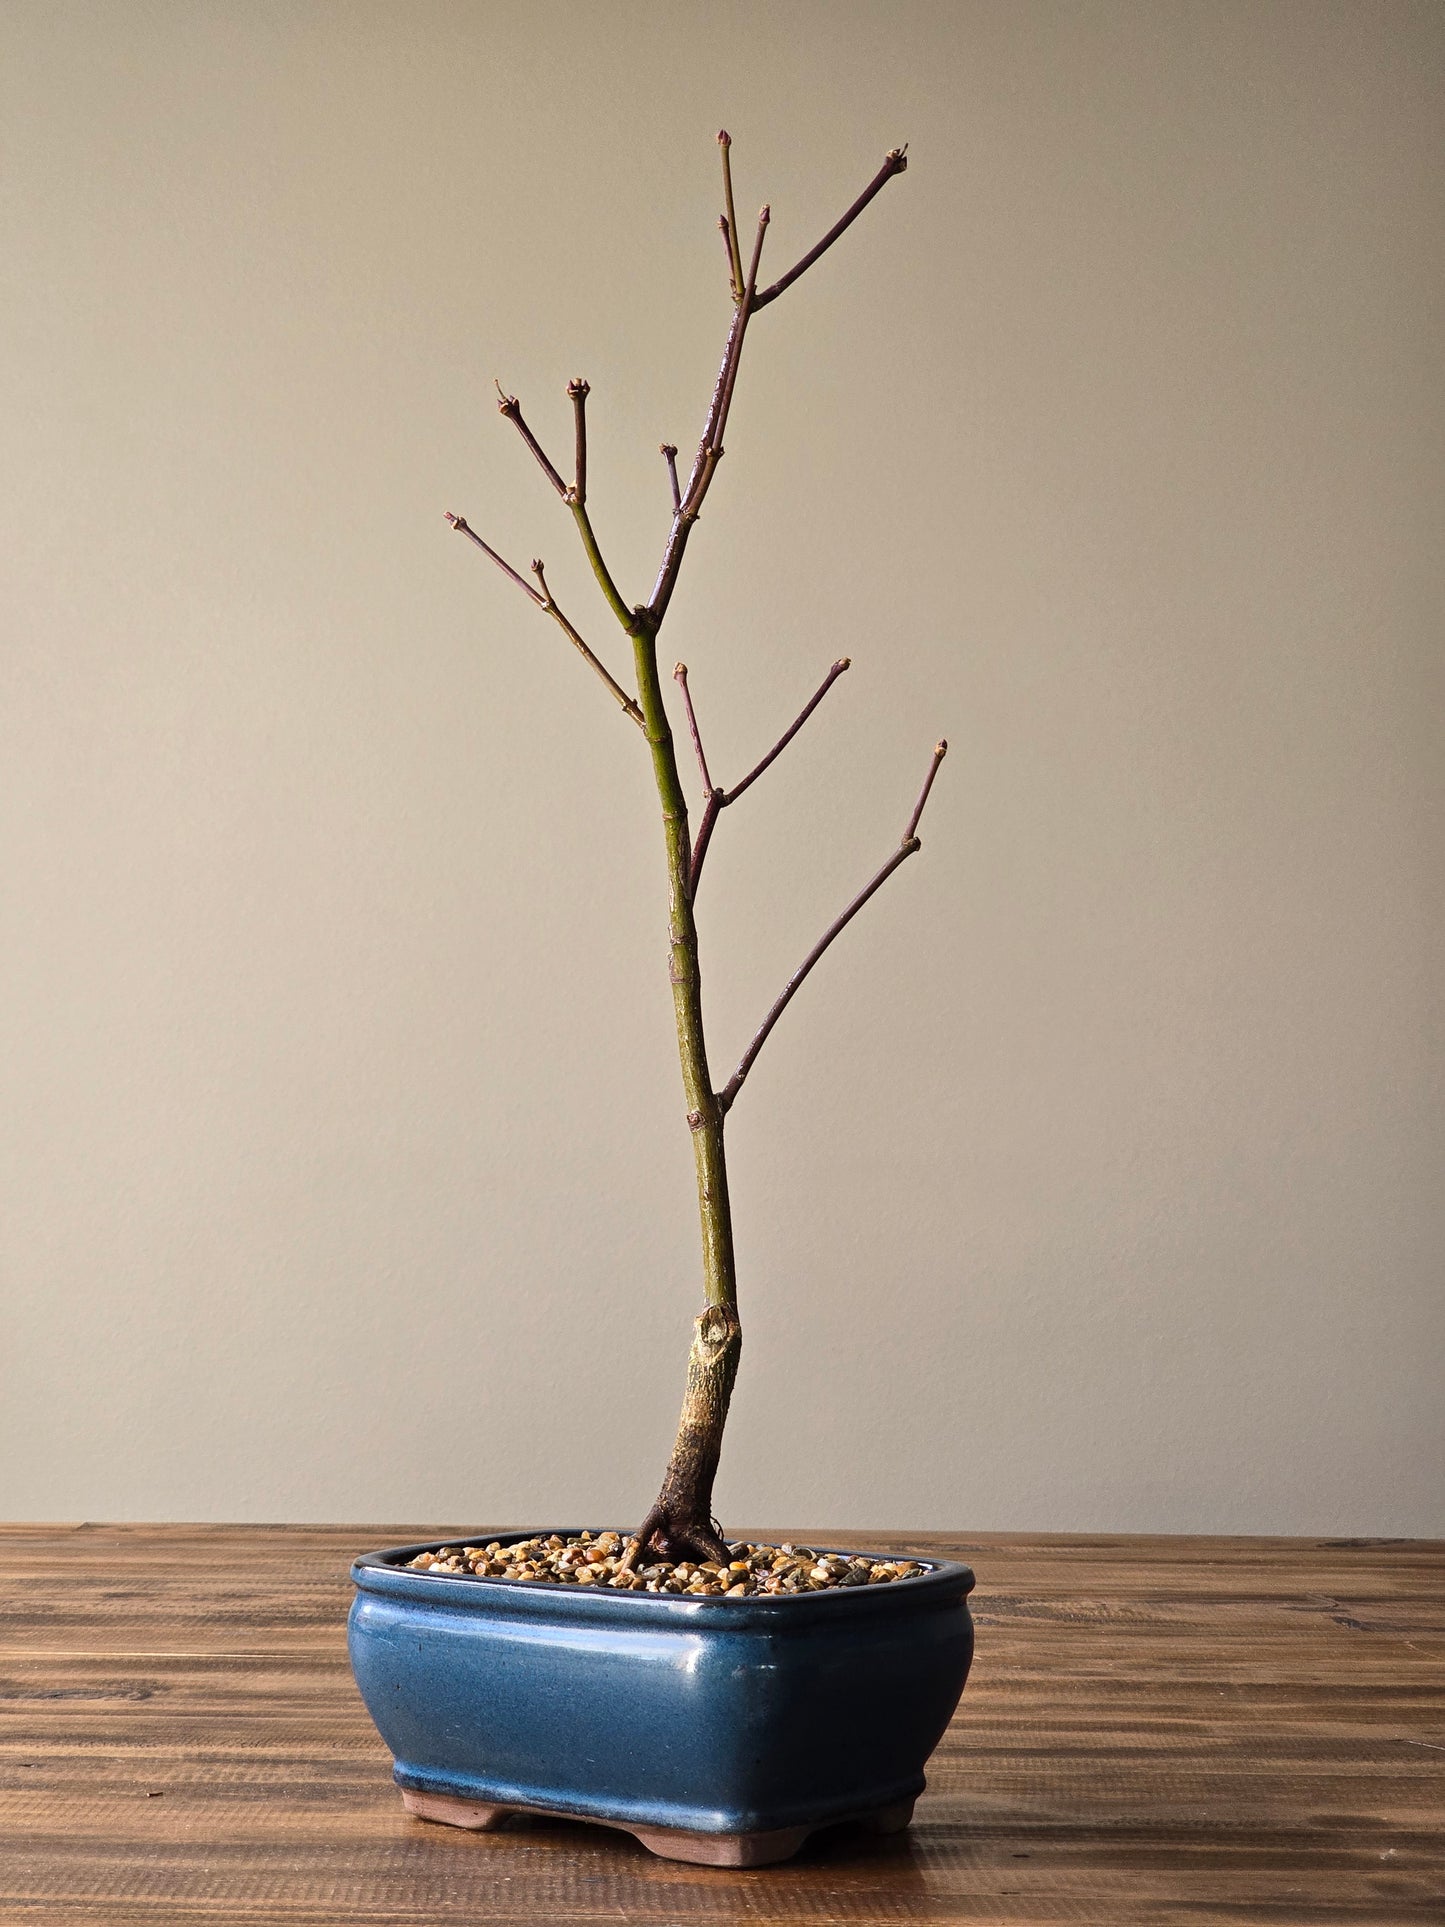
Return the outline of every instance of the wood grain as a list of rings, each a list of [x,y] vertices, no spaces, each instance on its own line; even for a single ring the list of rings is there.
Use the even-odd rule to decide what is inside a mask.
[[[826,1836],[781,1869],[713,1870],[655,1861],[624,1834],[563,1823],[474,1835],[409,1819],[389,1779],[389,1760],[351,1685],[343,1641],[351,1554],[428,1535],[428,1527],[0,1526],[0,1922],[36,1924],[225,1923],[309,1927],[330,1923],[727,1923],[1078,1922],[1097,1927],[1176,1921],[1226,1927],[1445,1924],[1445,1544],[1427,1543],[793,1533],[797,1539],[963,1557],[977,1568],[978,1659],[958,1717],[934,1761],[912,1830],[892,1841]]]

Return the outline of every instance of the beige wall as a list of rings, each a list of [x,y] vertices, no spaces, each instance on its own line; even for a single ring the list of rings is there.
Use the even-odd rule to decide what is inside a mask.
[[[758,322],[721,471],[663,647],[688,659],[719,777],[747,768],[840,652],[856,664],[790,754],[720,826],[702,912],[715,1052],[724,1073],[793,963],[895,841],[936,734],[952,738],[924,841],[789,1011],[732,1117],[746,1349],[719,1506],[732,1521],[1363,1533],[1445,1532],[1440,1072],[1445,15],[1436,4],[531,5],[12,0],[0,13],[4,1034],[0,1511],[13,1516],[627,1520],[649,1499],[670,1435],[696,1287],[695,1216],[664,975],[659,831],[640,743],[553,630],[441,522],[457,508],[519,560],[545,555],[559,596],[622,664],[559,507],[488,399],[500,374],[561,454],[570,374],[591,378],[595,520],[631,594],[648,587],[667,519],[658,441],[695,439],[726,320],[713,131],[731,127],[743,206],[771,199],[774,268],[808,246],[900,139],[914,164],[833,255]]]

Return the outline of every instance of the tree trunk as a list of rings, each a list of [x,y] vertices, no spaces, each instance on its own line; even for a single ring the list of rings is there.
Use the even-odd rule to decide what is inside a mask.
[[[742,1345],[736,1298],[736,1277],[724,1142],[724,1111],[710,1079],[703,1028],[697,936],[691,897],[691,848],[687,808],[658,672],[656,622],[638,610],[631,628],[641,707],[662,811],[669,883],[669,969],[688,1122],[693,1138],[701,1223],[705,1305],[696,1321],[678,1433],[659,1494],[636,1536],[641,1549],[668,1558],[719,1558],[727,1550],[712,1518],[712,1494],[727,1412]]]

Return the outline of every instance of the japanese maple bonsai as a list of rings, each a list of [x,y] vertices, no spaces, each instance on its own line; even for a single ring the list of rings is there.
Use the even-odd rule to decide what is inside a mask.
[[[787,746],[850,662],[837,660],[802,711],[763,759],[731,788],[713,782],[682,663],[674,668],[702,786],[702,812],[694,835],[659,668],[659,639],[693,531],[717,472],[745,342],[754,320],[804,275],[907,164],[904,148],[891,150],[866,188],[816,245],[775,281],[759,287],[759,269],[771,211],[762,207],[745,267],[732,191],[729,135],[719,133],[725,210],[718,220],[725,245],[733,315],[706,419],[686,480],[679,479],[676,447],[662,445],[672,496],[672,520],[649,600],[632,604],[619,589],[598,544],[588,508],[586,380],[568,383],[576,433],[573,475],[566,481],[529,428],[517,398],[500,390],[500,413],[512,423],[573,519],[601,592],[631,647],[635,693],[614,676],[556,602],[539,559],[531,563],[531,583],[459,515],[447,515],[452,527],[475,544],[566,635],[644,739],[661,805],[668,891],[669,969],[686,1111],[694,1151],[702,1237],[704,1308],[696,1319],[679,1427],[659,1492],[626,1549],[624,1571],[645,1554],[668,1560],[726,1560],[728,1550],[712,1515],[713,1487],[742,1344],[724,1135],[727,1117],[763,1045],[798,988],[835,938],[895,870],[920,847],[918,824],[947,744],[939,741],[898,846],[809,951],[767,1013],[732,1075],[715,1087],[707,1050],[695,905],[710,841],[721,812],[743,795]]]
[[[619,682],[558,605],[539,559],[526,579],[459,516],[447,517],[567,635],[646,743],[661,807],[669,896],[669,973],[700,1204],[705,1306],[696,1320],[679,1429],[657,1498],[634,1533],[508,1534],[483,1543],[389,1548],[356,1560],[348,1645],[359,1689],[394,1758],[393,1775],[414,1815],[467,1828],[495,1828],[517,1814],[562,1814],[630,1830],[654,1853],[713,1865],[759,1865],[789,1857],[816,1828],[855,1821],[885,1832],[907,1825],[930,1756],[959,1701],[972,1655],[968,1568],[942,1560],[894,1561],[726,1543],[712,1516],[713,1487],[741,1343],[725,1150],[725,1121],[765,1041],[803,980],[850,919],[919,846],[918,824],[947,745],[938,743],[897,847],[801,962],[726,1082],[716,1088],[706,1053],[695,902],[716,821],[789,743],[849,662],[835,662],[807,705],[761,762],[731,788],[713,782],[682,664],[675,670],[704,802],[693,834],[658,662],[659,638],[692,533],[718,467],[745,339],[753,318],[792,286],[906,164],[902,148],[890,152],[868,187],[815,247],[766,288],[757,281],[769,211],[763,208],[744,269],[733,203],[727,134],[720,135],[732,320],[702,434],[685,483],[678,478],[675,447],[664,445],[674,511],[657,578],[646,603],[628,603],[601,554],[588,511],[586,382],[569,384],[576,433],[572,481],[564,481],[507,392],[499,402],[574,520],[603,596],[631,645],[634,689]]]

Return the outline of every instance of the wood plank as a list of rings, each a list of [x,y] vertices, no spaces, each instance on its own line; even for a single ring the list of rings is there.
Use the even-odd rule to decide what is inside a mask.
[[[389,1780],[389,1761],[352,1687],[345,1657],[346,1567],[355,1551],[429,1535],[429,1527],[87,1526],[0,1526],[0,1921],[57,1927],[198,1922],[307,1927],[344,1923],[690,1922],[1083,1922],[1095,1927],[1186,1921],[1229,1927],[1445,1924],[1445,1546],[1439,1543],[791,1533],[759,1535],[965,1557],[978,1571],[976,1668],[908,1834],[891,1841],[825,1836],[787,1866],[740,1872],[655,1861],[625,1835],[558,1822],[500,1834],[465,1834],[408,1819]]]

